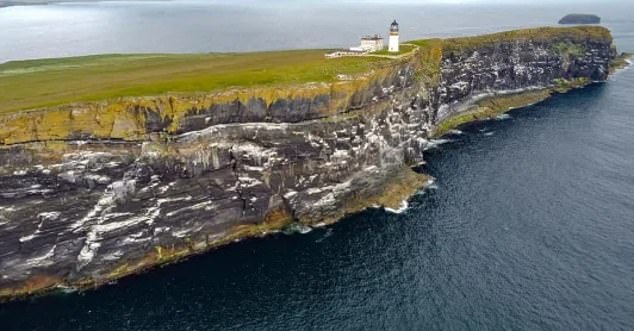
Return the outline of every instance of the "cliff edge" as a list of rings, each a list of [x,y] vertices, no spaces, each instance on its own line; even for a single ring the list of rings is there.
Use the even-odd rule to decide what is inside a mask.
[[[606,80],[616,55],[608,29],[597,27],[531,29],[470,38],[421,40],[410,42],[419,48],[409,56],[394,60],[358,59],[329,62],[271,78],[271,66],[245,70],[243,77],[261,77],[257,82],[234,79],[232,86],[218,86],[216,81],[197,76],[195,85],[191,77],[209,69],[204,62],[193,62],[200,67],[193,73],[171,72],[165,64],[157,67],[162,76],[148,76],[159,84],[125,87],[129,95],[93,100],[90,85],[76,90],[80,102],[68,103],[74,96],[56,93],[55,84],[43,85],[59,103],[30,108],[27,87],[38,72],[61,64],[52,59],[33,66],[23,63],[0,66],[4,87],[17,90],[11,108],[0,109],[0,297],[11,298],[63,287],[87,288],[244,238],[262,236],[297,223],[306,226],[321,226],[373,205],[396,208],[431,178],[410,168],[423,163],[423,151],[432,144],[431,139],[460,124],[539,101],[554,93]],[[157,91],[170,82],[169,76],[193,90],[134,96],[140,91]],[[126,79],[106,76],[95,63],[89,67],[94,79],[107,78],[129,84]],[[267,59],[288,63],[288,55],[267,53]]]

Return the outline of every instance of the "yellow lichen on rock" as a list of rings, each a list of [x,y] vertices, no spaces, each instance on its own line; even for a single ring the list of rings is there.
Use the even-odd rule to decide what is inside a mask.
[[[487,97],[477,101],[476,103],[455,115],[447,118],[443,120],[438,124],[433,132],[433,137],[438,137],[443,135],[463,124],[475,121],[492,119],[501,114],[513,109],[524,107],[537,103],[546,99],[551,96],[552,89],[543,89],[510,94],[500,94]]]
[[[0,125],[3,129],[0,138],[0,144],[12,144],[37,141],[80,139],[85,138],[104,139],[140,140],[146,138],[145,119],[143,112],[135,109],[134,105],[127,101],[122,102],[87,104],[77,104],[51,109],[16,113],[0,117]]]
[[[16,298],[31,295],[35,293],[39,293],[52,290],[63,283],[63,280],[59,277],[43,275],[31,276],[28,280],[27,280],[13,287],[6,287],[0,288],[0,298]]]
[[[215,106],[231,105],[237,103],[246,105],[254,101],[263,101],[268,109],[279,100],[315,100],[323,97],[328,103],[313,102],[311,111],[319,113],[326,117],[347,111],[359,95],[367,94],[374,86],[381,86],[386,79],[396,74],[401,65],[409,60],[392,62],[388,65],[377,67],[367,72],[358,74],[349,80],[291,85],[267,86],[228,89],[211,93],[181,93],[158,96],[120,98],[106,101],[77,103],[9,114],[0,116],[0,144],[15,144],[28,142],[77,139],[113,139],[129,141],[144,140],[148,138],[147,117],[149,112],[155,113],[164,121],[170,124],[164,129],[167,134],[181,133],[181,123],[186,116],[198,114],[202,111],[211,109]],[[323,105],[317,109],[314,105]]]

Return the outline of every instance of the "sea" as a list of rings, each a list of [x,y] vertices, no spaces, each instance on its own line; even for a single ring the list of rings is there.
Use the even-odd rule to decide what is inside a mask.
[[[0,330],[428,330],[634,330],[634,70],[625,69],[612,76],[609,81],[561,95],[529,107],[513,110],[506,116],[461,127],[425,153],[427,164],[419,170],[435,176],[434,184],[416,193],[401,212],[372,209],[348,217],[337,224],[302,234],[276,234],[263,239],[247,240],[87,292],[68,291],[0,304]],[[552,25],[569,12],[590,12],[602,15],[604,25],[611,29],[620,50],[634,52],[634,3],[601,1],[517,5],[489,4],[396,4],[391,2],[245,1],[184,1],[80,2],[0,8],[0,61],[106,53],[169,52],[232,52],[304,48],[329,48],[355,45],[361,35],[385,32],[393,19],[400,21],[403,39],[470,35],[524,27]]]

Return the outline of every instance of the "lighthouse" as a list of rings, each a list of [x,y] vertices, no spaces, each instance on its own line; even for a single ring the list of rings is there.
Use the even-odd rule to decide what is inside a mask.
[[[390,28],[389,40],[388,51],[392,53],[398,53],[399,51],[399,26],[396,20],[394,20]]]

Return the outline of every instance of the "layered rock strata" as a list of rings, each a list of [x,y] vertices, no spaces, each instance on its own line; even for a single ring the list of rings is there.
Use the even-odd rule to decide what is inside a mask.
[[[423,162],[423,151],[433,143],[430,137],[452,119],[472,113],[485,98],[515,95],[524,91],[542,91],[545,97],[555,89],[606,80],[614,53],[608,31],[590,34],[561,32],[546,39],[521,38],[441,48],[437,58],[430,63],[423,47],[412,55],[358,76],[332,83],[317,83],[295,86],[238,89],[214,93],[137,98],[67,105],[0,116],[0,296],[9,298],[60,287],[90,287],[246,237],[260,236],[296,223],[308,226],[324,225],[371,206],[398,207],[402,201],[429,182],[429,177],[410,169]],[[437,66],[437,77],[429,77],[429,66]],[[512,106],[522,105],[520,97]]]

